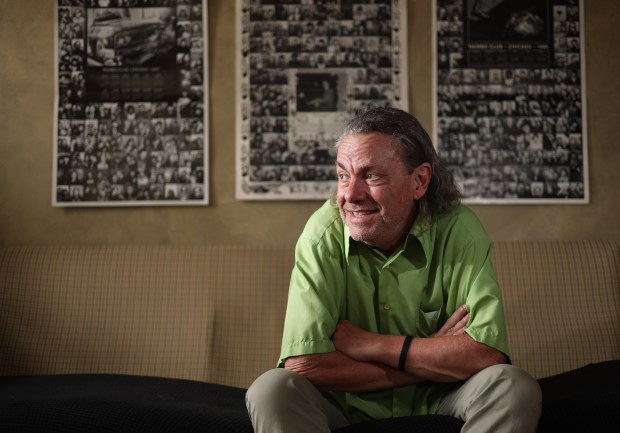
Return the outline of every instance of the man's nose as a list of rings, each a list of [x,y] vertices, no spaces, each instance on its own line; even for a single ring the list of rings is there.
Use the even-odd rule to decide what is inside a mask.
[[[347,202],[354,202],[362,200],[365,198],[367,191],[367,186],[363,180],[356,177],[352,177],[346,187],[345,192],[345,198]]]

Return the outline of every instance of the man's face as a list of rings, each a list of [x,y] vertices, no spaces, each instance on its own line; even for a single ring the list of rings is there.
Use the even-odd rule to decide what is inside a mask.
[[[420,198],[416,180],[417,168],[413,173],[408,172],[393,137],[383,134],[374,132],[370,133],[347,135],[342,138],[337,152],[337,170],[338,180],[337,201],[342,219],[349,229],[352,237],[389,254],[395,250],[404,240],[413,222],[415,215],[415,200]]]

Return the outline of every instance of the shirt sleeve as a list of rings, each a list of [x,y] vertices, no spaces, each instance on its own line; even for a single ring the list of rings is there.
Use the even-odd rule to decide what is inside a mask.
[[[507,332],[500,288],[490,260],[490,244],[484,253],[478,252],[481,256],[477,259],[480,266],[478,270],[472,274],[473,280],[466,295],[466,303],[470,316],[466,331],[474,340],[492,347],[509,356]],[[480,247],[474,247],[475,252]]]
[[[287,357],[310,354],[331,352],[335,350],[331,337],[339,320],[343,315],[345,304],[345,274],[343,268],[344,260],[342,250],[332,241],[322,238],[318,240],[302,234],[296,246],[294,267],[291,276],[280,358],[277,366],[282,367]]]
[[[494,348],[509,356],[508,340],[501,291],[491,261],[491,253],[492,243],[478,220],[473,214],[465,215],[466,228],[460,235],[458,230],[453,231],[455,238],[449,241],[449,249],[455,253],[450,261],[449,296],[452,312],[462,304],[466,304],[470,317],[466,331],[474,340]]]

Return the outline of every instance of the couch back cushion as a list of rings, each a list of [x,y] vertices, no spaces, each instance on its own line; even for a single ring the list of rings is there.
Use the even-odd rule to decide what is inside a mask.
[[[294,262],[294,246],[239,246],[223,247],[215,268],[218,275],[215,282],[217,288],[214,292],[213,302],[215,322],[212,356],[211,376],[214,382],[248,388],[255,378],[267,370],[275,367],[279,356],[290,277]]]
[[[535,377],[540,378],[563,372],[592,363],[620,358],[620,248],[618,242],[604,241],[524,241],[520,242],[495,242],[492,258],[502,290],[508,328],[513,363],[523,368]]]
[[[0,375],[80,373],[115,373],[178,377],[205,380],[210,379],[214,342],[214,295],[204,287],[215,283],[218,274],[208,250],[190,247],[133,246],[42,246],[38,247],[4,247],[0,256]]]

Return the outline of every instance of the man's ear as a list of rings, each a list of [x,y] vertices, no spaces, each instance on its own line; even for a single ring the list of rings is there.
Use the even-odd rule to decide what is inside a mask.
[[[430,163],[423,163],[415,169],[413,173],[414,191],[414,199],[418,200],[424,196],[429,186],[432,175],[432,168]]]

